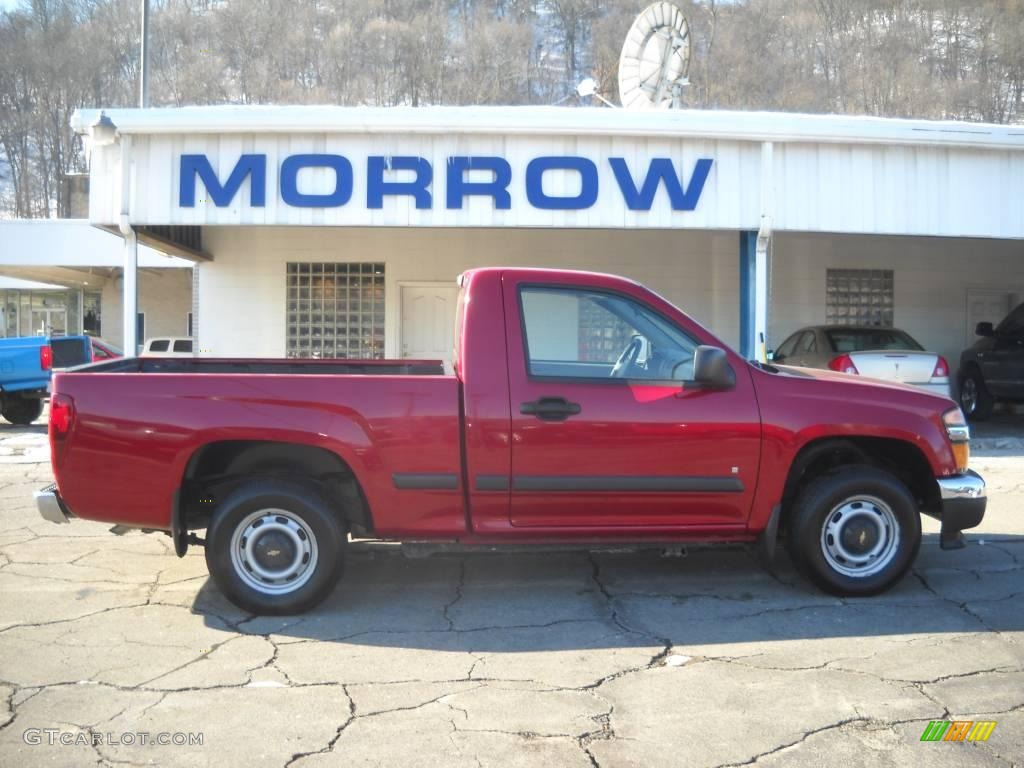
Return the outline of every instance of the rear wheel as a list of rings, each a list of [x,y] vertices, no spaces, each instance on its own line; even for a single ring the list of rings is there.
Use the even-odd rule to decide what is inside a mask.
[[[297,614],[313,608],[332,592],[343,570],[346,539],[345,530],[325,499],[312,485],[280,480],[257,480],[242,485],[229,495],[219,507],[207,532],[206,557],[208,568],[216,584],[231,601],[245,610],[258,614]]]
[[[913,496],[902,482],[888,473],[868,466],[848,466],[827,473],[811,482],[800,494],[796,502],[789,542],[793,559],[806,576],[825,591],[842,596],[866,596],[887,590],[903,577],[915,559],[921,540],[920,519]]]
[[[976,368],[970,368],[960,382],[959,400],[962,409],[967,418],[977,421],[987,420],[992,413],[995,403],[994,399],[988,390],[980,373]]]
[[[38,398],[28,398],[14,396],[4,400],[2,415],[7,421],[17,425],[28,425],[38,419],[43,409],[43,400]]]

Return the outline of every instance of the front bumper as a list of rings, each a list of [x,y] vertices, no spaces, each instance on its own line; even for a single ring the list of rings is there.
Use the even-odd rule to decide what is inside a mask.
[[[975,471],[967,470],[965,474],[937,479],[940,493],[941,509],[938,516],[942,524],[940,544],[943,549],[956,549],[964,546],[961,531],[979,525],[983,519],[987,501],[985,481]]]
[[[60,498],[56,484],[51,484],[43,489],[33,492],[39,514],[46,520],[56,523],[68,523],[73,515]]]

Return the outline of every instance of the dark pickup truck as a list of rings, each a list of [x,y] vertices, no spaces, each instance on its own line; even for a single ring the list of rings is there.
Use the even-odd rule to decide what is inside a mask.
[[[207,564],[217,585],[233,602],[256,613],[292,613],[309,609],[330,593],[341,573],[349,539],[370,538],[459,546],[515,544],[636,545],[706,541],[758,543],[769,556],[781,530],[797,563],[817,585],[839,595],[867,595],[885,590],[907,573],[921,542],[920,512],[941,519],[943,547],[962,546],[961,531],[981,522],[986,504],[984,481],[968,469],[968,429],[957,405],[942,396],[835,372],[769,366],[745,361],[683,312],[635,282],[607,275],[530,269],[480,269],[460,276],[453,375],[443,375],[440,362],[181,359],[125,359],[55,375],[49,432],[56,484],[36,494],[42,516],[60,523],[73,516],[170,533],[180,555],[204,528]]]
[[[981,421],[989,418],[997,402],[1024,403],[1024,304],[1020,304],[995,328],[991,322],[979,322],[976,327],[976,334],[981,338],[972,346],[962,352],[959,371],[959,393],[961,407],[969,419]]]

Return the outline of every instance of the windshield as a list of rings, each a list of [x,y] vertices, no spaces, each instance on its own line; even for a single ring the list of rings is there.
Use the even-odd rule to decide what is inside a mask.
[[[834,352],[845,353],[869,350],[906,350],[923,351],[923,347],[907,334],[901,330],[878,328],[864,328],[862,329],[844,329],[826,330],[825,332]]]

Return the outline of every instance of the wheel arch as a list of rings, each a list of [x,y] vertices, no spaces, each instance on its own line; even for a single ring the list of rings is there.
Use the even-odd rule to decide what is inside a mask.
[[[206,527],[219,498],[223,498],[242,482],[255,477],[282,477],[315,483],[347,527],[358,535],[370,535],[374,528],[369,502],[355,473],[342,456],[326,448],[290,441],[244,439],[211,441],[195,449],[187,461],[174,500],[172,514],[172,535],[178,555],[184,554],[189,530]]]
[[[811,481],[825,473],[845,466],[856,465],[869,466],[889,472],[902,482],[914,497],[919,511],[935,513],[941,505],[938,489],[930,463],[922,450],[911,442],[897,438],[860,436],[832,436],[813,439],[801,447],[789,469],[783,490],[781,524],[785,531],[799,492]]]

